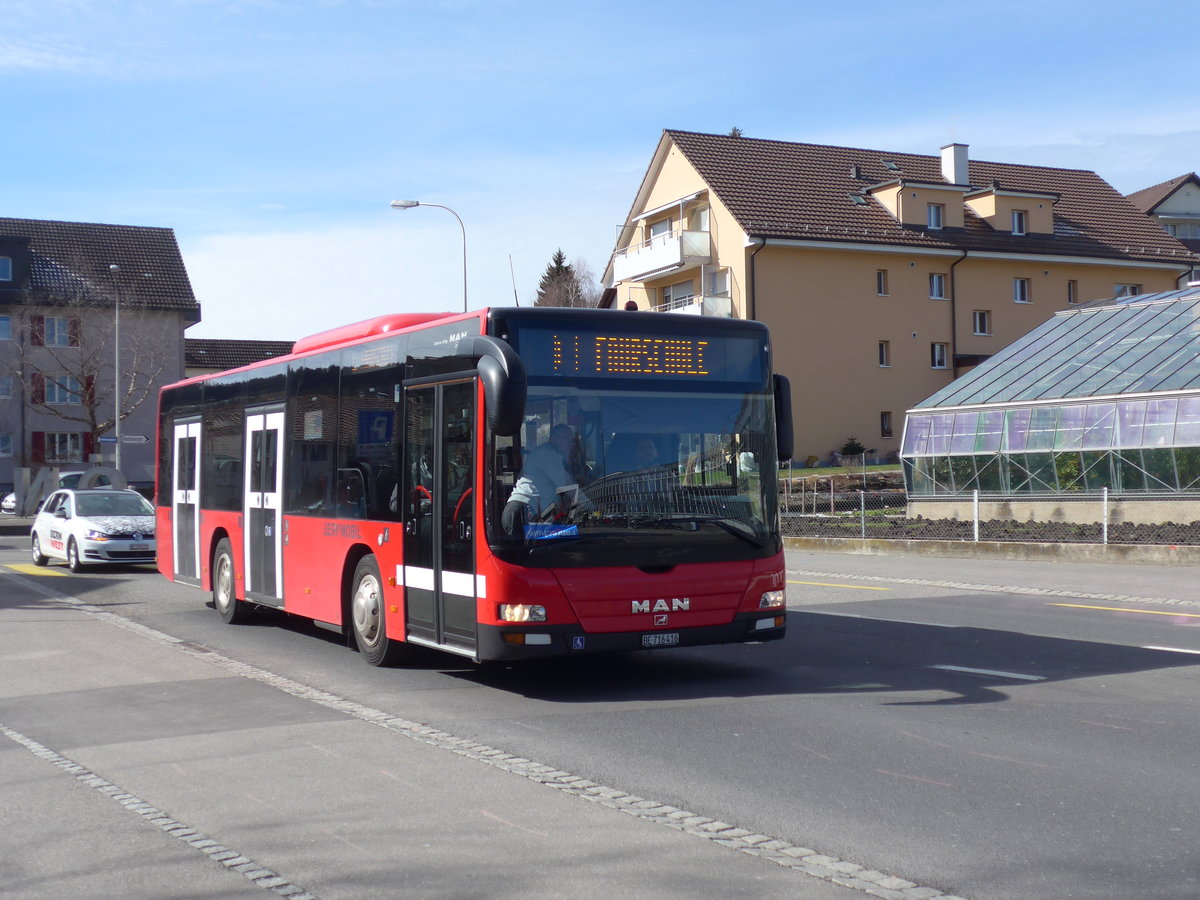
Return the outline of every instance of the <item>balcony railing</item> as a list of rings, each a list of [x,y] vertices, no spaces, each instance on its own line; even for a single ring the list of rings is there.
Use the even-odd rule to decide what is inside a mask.
[[[674,230],[668,233],[653,236],[648,240],[618,252],[614,257],[613,266],[614,278],[619,281],[636,280],[652,273],[665,273],[671,270],[705,264],[710,261],[710,233],[706,231]]]
[[[732,303],[729,296],[692,296],[684,298],[673,299],[654,307],[654,311],[690,315],[700,315],[732,318]]]

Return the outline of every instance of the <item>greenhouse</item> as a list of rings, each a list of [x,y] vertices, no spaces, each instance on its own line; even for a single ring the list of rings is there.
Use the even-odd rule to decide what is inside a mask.
[[[1200,499],[1200,285],[1183,290],[1100,301],[1060,313],[908,412],[901,453],[910,500],[948,499],[968,495],[990,498],[1058,500],[1110,495],[1126,499]]]

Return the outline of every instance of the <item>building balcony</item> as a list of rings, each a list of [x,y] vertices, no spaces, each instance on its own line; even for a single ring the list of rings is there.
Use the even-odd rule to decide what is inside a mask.
[[[653,311],[689,315],[699,315],[732,318],[733,314],[731,297],[727,296],[696,296],[674,299],[653,307]]]
[[[637,281],[660,276],[672,271],[706,264],[711,260],[710,233],[706,231],[675,230],[669,233],[656,235],[648,240],[616,253],[613,262],[613,276],[616,281]]]

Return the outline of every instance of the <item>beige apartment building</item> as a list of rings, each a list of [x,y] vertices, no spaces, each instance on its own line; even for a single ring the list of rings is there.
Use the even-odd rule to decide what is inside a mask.
[[[905,411],[1050,317],[1054,311],[1099,298],[1176,289],[1186,283],[1194,258],[1186,248],[1093,172],[971,160],[965,144],[951,144],[936,155],[921,155],[665,130],[605,269],[603,306],[759,319],[772,329],[776,370],[791,379],[797,460],[829,459],[852,435],[882,460],[898,455]]]

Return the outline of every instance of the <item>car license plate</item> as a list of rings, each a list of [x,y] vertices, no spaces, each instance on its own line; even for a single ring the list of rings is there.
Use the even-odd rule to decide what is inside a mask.
[[[674,646],[679,644],[680,635],[677,631],[673,633],[664,633],[644,634],[642,637],[642,647],[648,647]]]
[[[134,543],[130,545],[130,549],[136,551],[144,551],[149,549],[149,545],[145,543]]]

